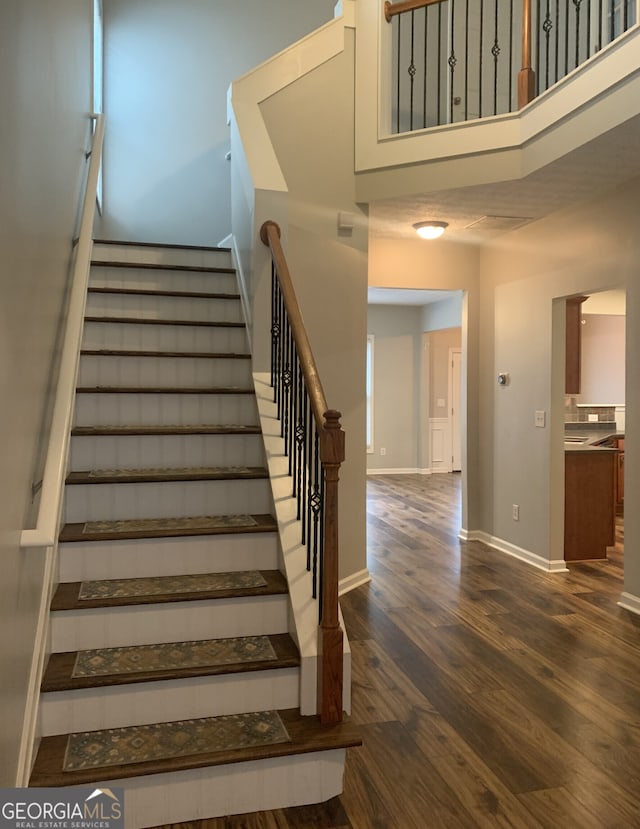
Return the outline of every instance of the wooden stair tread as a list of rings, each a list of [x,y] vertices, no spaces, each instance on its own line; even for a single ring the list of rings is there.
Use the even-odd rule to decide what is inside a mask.
[[[94,267],[148,270],[177,271],[181,271],[201,273],[226,273],[235,274],[236,270],[232,267],[204,266],[181,264],[130,262],[121,261],[97,260],[92,259],[91,264]]]
[[[233,359],[246,360],[251,359],[251,354],[247,353],[229,352],[204,352],[182,351],[170,351],[123,349],[82,349],[80,353],[84,356],[102,356],[125,357],[181,358],[200,359]]]
[[[223,328],[229,328],[240,329],[246,327],[245,323],[240,321],[219,321],[161,318],[152,318],[125,316],[97,315],[86,315],[84,318],[85,322],[96,323],[135,324],[150,325],[181,326]]]
[[[240,300],[240,293],[210,292],[205,292],[159,289],[115,287],[109,286],[88,285],[88,293],[112,294],[117,295],[135,295],[160,297],[183,298],[206,299],[235,300]]]
[[[267,470],[263,467],[197,467],[192,468],[179,468],[98,470],[76,471],[69,473],[66,479],[66,484],[99,484],[186,481],[226,480],[263,479],[269,476]]]
[[[119,240],[93,239],[93,245],[108,245],[128,247],[141,247],[178,250],[192,250],[216,252],[230,252],[231,248],[227,247],[168,243],[156,242],[145,242],[128,240],[124,241]]]
[[[243,435],[247,434],[256,435],[261,434],[261,427],[257,425],[230,424],[226,425],[193,424],[189,425],[143,425],[115,425],[93,426],[75,426],[71,432],[72,436],[107,436],[186,435]]]
[[[218,394],[226,395],[229,394],[255,394],[254,388],[247,388],[231,386],[225,387],[206,387],[202,386],[188,387],[140,386],[97,386],[93,387],[85,386],[76,388],[76,393],[84,393],[125,394],[129,393],[142,394]]]
[[[193,642],[170,642],[172,667],[147,669],[74,676],[74,670],[79,654],[90,656],[111,650],[134,655],[153,646],[136,646],[86,651],[71,651],[51,654],[41,684],[41,692],[53,692],[178,679],[280,669],[300,666],[299,651],[289,634],[273,634],[262,637],[268,641],[276,658],[208,664],[195,664],[187,658],[181,661],[181,651],[186,651],[188,658]],[[204,640],[195,645],[215,643],[225,640]],[[236,640],[249,641],[256,637],[232,637]]]
[[[259,746],[222,750],[127,764],[86,768],[70,771],[63,771],[64,759],[69,735],[59,735],[44,737],[40,744],[29,785],[34,787],[82,785],[100,780],[112,780],[219,765],[289,756],[312,752],[344,749],[361,745],[362,740],[357,728],[350,720],[330,725],[322,725],[316,716],[303,716],[295,709],[277,711],[289,737],[288,741]]]
[[[135,520],[128,521],[98,522],[103,528],[99,530],[87,526],[84,522],[68,523],[63,526],[59,538],[60,543],[71,542],[109,540],[122,540],[140,538],[153,538],[231,534],[275,532],[278,525],[272,515],[252,515],[253,523],[249,525],[226,525],[222,524],[218,527],[213,527],[205,521],[200,524],[194,518],[189,527],[167,527],[167,519],[158,519],[155,529],[152,523],[143,529],[138,528],[140,522]]]
[[[103,580],[80,582],[65,582],[58,585],[51,602],[50,611],[66,611],[114,607],[125,607],[145,605],[272,595],[283,595],[289,591],[286,580],[279,570],[246,571],[260,575],[264,583],[258,586],[242,586],[202,589],[184,587],[182,590],[173,589],[177,580],[189,578],[193,584],[199,578],[226,576],[219,573],[199,574],[189,577],[143,577],[127,579]],[[124,583],[131,586],[127,595],[102,596],[84,599],[80,598],[82,585],[92,585],[108,587]],[[167,585],[167,592],[161,592],[163,583]],[[145,593],[149,588],[155,591]],[[244,573],[233,574],[241,577]]]

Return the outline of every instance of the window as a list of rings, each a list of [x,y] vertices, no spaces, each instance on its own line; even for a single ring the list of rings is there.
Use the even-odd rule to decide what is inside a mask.
[[[367,335],[366,364],[366,433],[367,453],[373,453],[374,449],[373,444],[373,361],[374,339],[374,335]]]

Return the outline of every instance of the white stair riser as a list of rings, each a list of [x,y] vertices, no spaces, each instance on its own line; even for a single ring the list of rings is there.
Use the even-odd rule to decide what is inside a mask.
[[[251,635],[282,633],[287,633],[288,604],[286,595],[279,595],[130,606],[51,612],[51,650],[57,652],[90,648],[123,646],[164,642]]]
[[[244,322],[240,300],[201,298],[169,297],[156,295],[95,293],[89,292],[87,299],[86,316],[122,316],[147,319],[176,319],[180,320]]]
[[[168,425],[221,424],[254,425],[258,420],[255,398],[248,394],[176,394],[96,393],[89,392],[76,395],[75,425],[82,426],[115,425]]]
[[[249,435],[236,434],[222,435],[194,435],[126,435],[72,436],[71,441],[70,466],[71,471],[118,468],[174,468],[200,466],[262,466],[266,462],[261,434]]]
[[[59,578],[61,582],[176,575],[215,572],[233,572],[256,569],[263,570],[280,569],[281,561],[278,538],[275,533],[243,533],[212,536],[190,536],[167,538],[65,543],[59,545]]]
[[[155,386],[197,386],[203,388],[237,386],[248,388],[251,382],[251,362],[246,359],[220,358],[213,359],[197,358],[99,356],[95,355],[82,355],[80,362],[78,380],[78,385],[82,387],[111,386],[137,386],[142,387]]]
[[[122,483],[110,484],[78,484],[66,486],[64,513],[66,522],[73,522],[151,518],[165,518],[211,515],[249,514],[264,514],[272,511],[273,505],[270,486],[267,479],[227,480]]]
[[[144,246],[108,244],[102,245],[98,243],[93,246],[92,258],[97,261],[135,262],[158,265],[186,265],[202,267],[231,267],[231,253],[227,250],[205,250],[161,248],[156,248]]]
[[[149,324],[97,322],[85,322],[82,345],[83,349],[119,349],[162,351],[185,351],[246,353],[248,348],[246,328],[227,327]]]
[[[176,680],[152,682],[60,692],[48,692],[41,695],[41,723],[43,736],[74,732],[148,724],[183,719],[228,715],[268,709],[285,709],[299,707],[299,672],[297,668],[290,668]]]
[[[124,788],[125,822],[126,829],[142,829],[159,825],[284,808],[323,802],[339,795],[343,790],[345,749],[338,749],[262,760],[158,775],[148,775],[121,780],[97,781],[95,785],[102,788]]]
[[[223,272],[203,272],[179,270],[175,271],[150,268],[92,266],[88,283],[93,286],[154,290],[185,291],[204,293],[238,293],[238,286],[236,274]]]

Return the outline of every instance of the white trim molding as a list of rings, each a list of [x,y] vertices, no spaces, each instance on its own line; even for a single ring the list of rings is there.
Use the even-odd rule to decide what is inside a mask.
[[[340,596],[344,595],[354,589],[371,581],[371,576],[367,567],[340,580],[338,588]]]
[[[431,470],[427,470],[416,468],[367,468],[366,473],[368,475],[398,475],[421,474],[431,474]]]
[[[431,473],[444,473],[452,471],[451,445],[451,429],[449,417],[433,417],[429,419],[429,449],[430,469]]]
[[[632,594],[625,592],[620,595],[620,599],[617,603],[619,607],[623,608],[635,614],[640,615],[640,598]]]
[[[469,531],[461,529],[458,536],[461,541],[479,541],[494,549],[516,558],[541,570],[552,573],[569,572],[564,559],[549,560],[533,552],[520,547],[500,538],[481,531]]]

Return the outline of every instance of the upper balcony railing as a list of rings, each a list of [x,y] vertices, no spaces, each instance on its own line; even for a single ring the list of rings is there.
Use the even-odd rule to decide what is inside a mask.
[[[392,95],[392,132],[399,133],[516,111],[553,85],[636,23],[638,0],[405,0],[399,3],[384,3],[385,17],[392,27]]]

